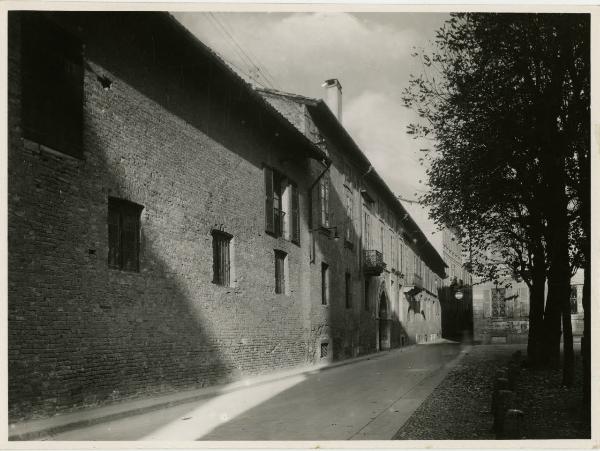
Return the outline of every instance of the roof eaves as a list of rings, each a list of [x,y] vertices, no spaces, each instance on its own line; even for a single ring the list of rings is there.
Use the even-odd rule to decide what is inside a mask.
[[[425,251],[430,256],[433,261],[443,268],[447,268],[448,266],[433,245],[429,241],[426,236],[417,224],[408,211],[382,178],[373,167],[371,171],[378,184],[395,203],[397,207],[399,207],[405,221],[408,220],[413,232],[417,234],[418,242],[425,242]],[[366,156],[334,114],[323,100],[319,100],[315,106],[320,113],[326,116],[331,123],[335,124],[335,128],[350,145],[353,149],[365,163],[372,167],[370,160]]]

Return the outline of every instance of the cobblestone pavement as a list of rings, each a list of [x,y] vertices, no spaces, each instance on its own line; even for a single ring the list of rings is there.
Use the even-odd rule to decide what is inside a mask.
[[[473,347],[469,352],[416,411],[393,438],[400,440],[494,440],[495,436],[492,430],[491,397],[495,372],[507,363],[514,352],[519,349],[525,354],[525,345],[484,345]],[[525,369],[521,371],[516,392],[517,408],[524,410],[525,417],[521,428],[525,439],[560,439],[590,438],[590,425],[583,420],[581,404],[581,361],[578,355],[576,363],[576,379],[574,387],[570,388],[561,387],[561,370],[535,370]]]

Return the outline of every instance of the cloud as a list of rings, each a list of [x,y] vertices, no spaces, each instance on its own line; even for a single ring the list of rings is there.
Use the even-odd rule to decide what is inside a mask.
[[[279,89],[311,96],[321,96],[320,83],[329,78],[339,78],[344,88],[344,94],[352,97],[367,89],[377,86],[388,86],[397,83],[396,77],[403,73],[403,69],[410,60],[410,43],[417,39],[417,33],[413,29],[400,30],[373,22],[362,21],[353,15],[345,13],[296,13],[292,14],[222,13],[203,14],[195,13],[175,13],[176,17],[203,41],[240,67],[248,67],[244,57],[231,39],[233,38],[255,62],[259,61],[275,78]]]
[[[389,184],[391,188],[404,197],[413,198],[416,190],[424,188],[418,181],[425,181],[425,169],[419,165],[418,145],[406,132],[406,126],[414,119],[414,113],[388,97],[385,92],[366,91],[347,105],[343,118],[346,127],[359,145],[370,159],[375,168]]]

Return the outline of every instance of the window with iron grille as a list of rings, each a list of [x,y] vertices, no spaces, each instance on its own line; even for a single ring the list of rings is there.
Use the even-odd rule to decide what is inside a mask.
[[[211,232],[213,239],[213,278],[212,282],[218,285],[225,286],[230,286],[231,260],[231,243],[232,235],[226,233],[220,230],[214,230]]]
[[[83,101],[83,71],[82,46],[79,39],[65,31],[39,12],[27,12],[22,15],[22,124],[24,137],[53,149],[72,156],[80,157],[82,153]]]
[[[577,298],[577,286],[573,285],[572,285],[570,289],[570,300],[571,314],[575,314],[578,313]]]
[[[328,342],[322,342],[320,346],[320,358],[326,358],[328,354]]]
[[[142,206],[125,200],[113,198],[108,198],[108,239],[109,243],[108,262],[108,266],[111,268],[129,271],[139,271],[140,218],[140,214],[143,208]]]
[[[502,317],[506,316],[506,288],[491,288],[492,312],[492,317]]]
[[[321,268],[322,301],[322,305],[328,305],[329,301],[329,267],[326,263],[322,263]]]
[[[264,167],[265,187],[265,228],[266,232],[276,237],[283,237],[291,241],[296,244],[300,245],[299,190],[297,184],[272,168]]]
[[[275,250],[275,294],[286,294],[286,262],[287,254],[284,252],[279,250]]]
[[[347,309],[352,308],[352,281],[351,274],[347,272],[345,274],[345,305]]]

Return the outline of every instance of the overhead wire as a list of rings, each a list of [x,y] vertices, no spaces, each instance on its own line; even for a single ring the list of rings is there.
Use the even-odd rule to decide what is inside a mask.
[[[245,51],[235,38],[234,36],[234,32],[231,27],[226,20],[221,20],[222,25],[228,30],[231,37],[233,41],[239,48],[244,54],[248,54],[250,61],[263,76],[266,81],[275,88],[278,83],[277,83],[275,78],[269,70],[267,66],[259,59],[253,51],[249,48]],[[223,14],[220,15],[223,17]]]
[[[269,80],[265,74],[257,64],[252,59],[237,41],[233,35],[229,32],[225,26],[213,12],[208,12],[208,15],[213,21],[216,26],[229,42],[231,44],[234,51],[238,56],[243,64],[247,65],[250,72],[248,75],[257,83],[266,88],[270,88],[274,89],[273,83]],[[250,75],[252,72],[256,72],[256,78]],[[264,84],[258,80],[261,75],[264,82]]]

